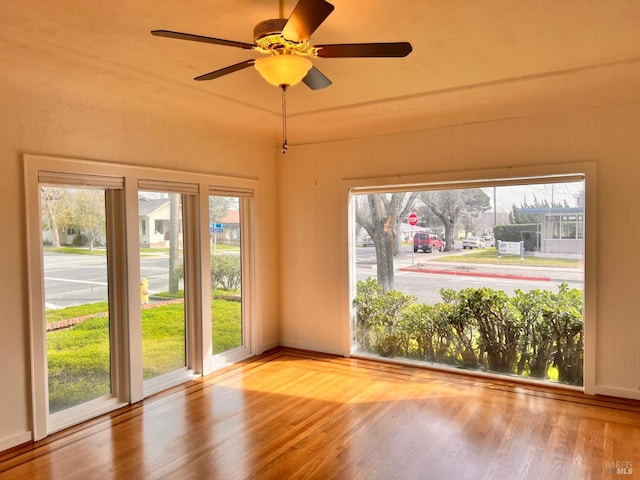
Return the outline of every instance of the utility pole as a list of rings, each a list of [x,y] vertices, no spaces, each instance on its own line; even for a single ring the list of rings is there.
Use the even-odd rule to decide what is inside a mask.
[[[494,221],[493,223],[495,227],[497,224],[497,188],[495,185],[493,188],[493,203],[494,217]]]

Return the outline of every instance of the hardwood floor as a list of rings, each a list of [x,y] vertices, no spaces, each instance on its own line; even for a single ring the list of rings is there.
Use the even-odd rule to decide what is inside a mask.
[[[251,478],[278,479],[301,478],[340,479],[507,479],[640,478],[640,402],[594,397],[550,388],[532,387],[365,360],[350,359],[287,349],[279,349],[57,434],[36,443],[0,453],[0,479],[238,479]]]

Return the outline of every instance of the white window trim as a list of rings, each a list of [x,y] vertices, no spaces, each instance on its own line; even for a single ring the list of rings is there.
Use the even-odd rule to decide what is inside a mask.
[[[389,177],[345,178],[342,182],[342,211],[343,225],[342,238],[348,239],[355,238],[354,226],[353,194],[401,191],[412,191],[421,188],[440,189],[479,187],[499,185],[520,185],[533,182],[563,182],[580,179],[585,181],[585,209],[584,224],[585,228],[584,249],[584,300],[585,304],[584,323],[584,379],[583,391],[588,394],[607,394],[598,388],[596,381],[596,356],[597,352],[596,331],[596,312],[596,213],[597,169],[595,161],[575,163],[555,164],[428,174],[402,175]],[[343,354],[347,357],[351,356],[351,345],[353,318],[353,309],[349,307],[355,295],[355,249],[354,242],[348,242],[345,261],[348,266],[348,274],[343,277],[344,284],[341,290],[345,296],[342,300],[345,309],[343,317],[349,319],[343,326]],[[590,234],[586,236],[587,228]]]

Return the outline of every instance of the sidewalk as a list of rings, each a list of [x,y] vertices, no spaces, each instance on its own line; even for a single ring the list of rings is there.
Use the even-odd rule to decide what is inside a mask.
[[[528,265],[524,266],[510,265],[481,264],[458,262],[442,262],[426,257],[430,254],[416,254],[413,265],[411,255],[396,258],[395,264],[397,271],[403,271],[423,273],[470,276],[496,278],[507,278],[523,280],[548,281],[564,281],[579,282],[583,281],[583,269],[575,268],[534,266]]]

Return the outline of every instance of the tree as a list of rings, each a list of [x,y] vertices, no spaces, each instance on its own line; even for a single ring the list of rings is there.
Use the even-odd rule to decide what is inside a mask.
[[[50,230],[53,234],[53,247],[60,247],[60,240],[58,226],[58,219],[56,210],[57,200],[60,194],[60,189],[47,187],[42,187],[41,190],[42,218],[42,226],[43,230]]]
[[[491,209],[490,197],[480,188],[477,189],[440,190],[421,192],[420,196],[425,204],[441,221],[444,226],[445,232],[446,251],[452,251],[455,235],[455,227],[463,223],[470,218],[476,217],[481,213]]]
[[[89,243],[89,250],[93,251],[95,241],[99,239],[105,232],[105,195],[104,190],[84,189],[74,190],[73,217],[73,226],[78,232],[86,237]]]
[[[393,256],[398,254],[401,239],[400,228],[402,221],[413,207],[413,203],[418,194],[416,192],[408,193],[370,194],[356,197],[355,208],[356,212],[356,222],[365,229],[373,241],[376,251],[377,279],[384,293],[394,289],[394,273]]]
[[[519,207],[513,204],[509,213],[509,224],[536,224],[538,221],[537,215],[525,214],[518,212],[519,209],[528,208],[568,208],[569,206],[566,200],[562,202],[553,202],[551,203],[546,200],[540,202],[534,194],[533,199],[533,203],[528,203],[525,197]]]
[[[222,196],[210,195],[209,198],[209,215],[210,223],[217,223],[228,214],[229,209],[234,206],[237,210],[238,198]]]
[[[179,233],[181,205],[181,194],[169,194],[170,200],[170,231],[169,254],[169,292],[172,294],[176,294],[179,289],[179,281],[180,277],[179,272]]]
[[[53,235],[53,247],[60,247],[60,232],[65,230],[72,220],[72,206],[74,202],[72,201],[69,189],[52,187],[41,187],[42,216],[42,229],[51,231]]]
[[[105,233],[105,194],[103,189],[42,187],[41,191],[42,211],[42,221],[43,229],[53,232],[53,247],[60,247],[60,232],[64,232],[68,228],[72,228],[88,240],[90,250],[93,250],[96,241],[100,239]]]

